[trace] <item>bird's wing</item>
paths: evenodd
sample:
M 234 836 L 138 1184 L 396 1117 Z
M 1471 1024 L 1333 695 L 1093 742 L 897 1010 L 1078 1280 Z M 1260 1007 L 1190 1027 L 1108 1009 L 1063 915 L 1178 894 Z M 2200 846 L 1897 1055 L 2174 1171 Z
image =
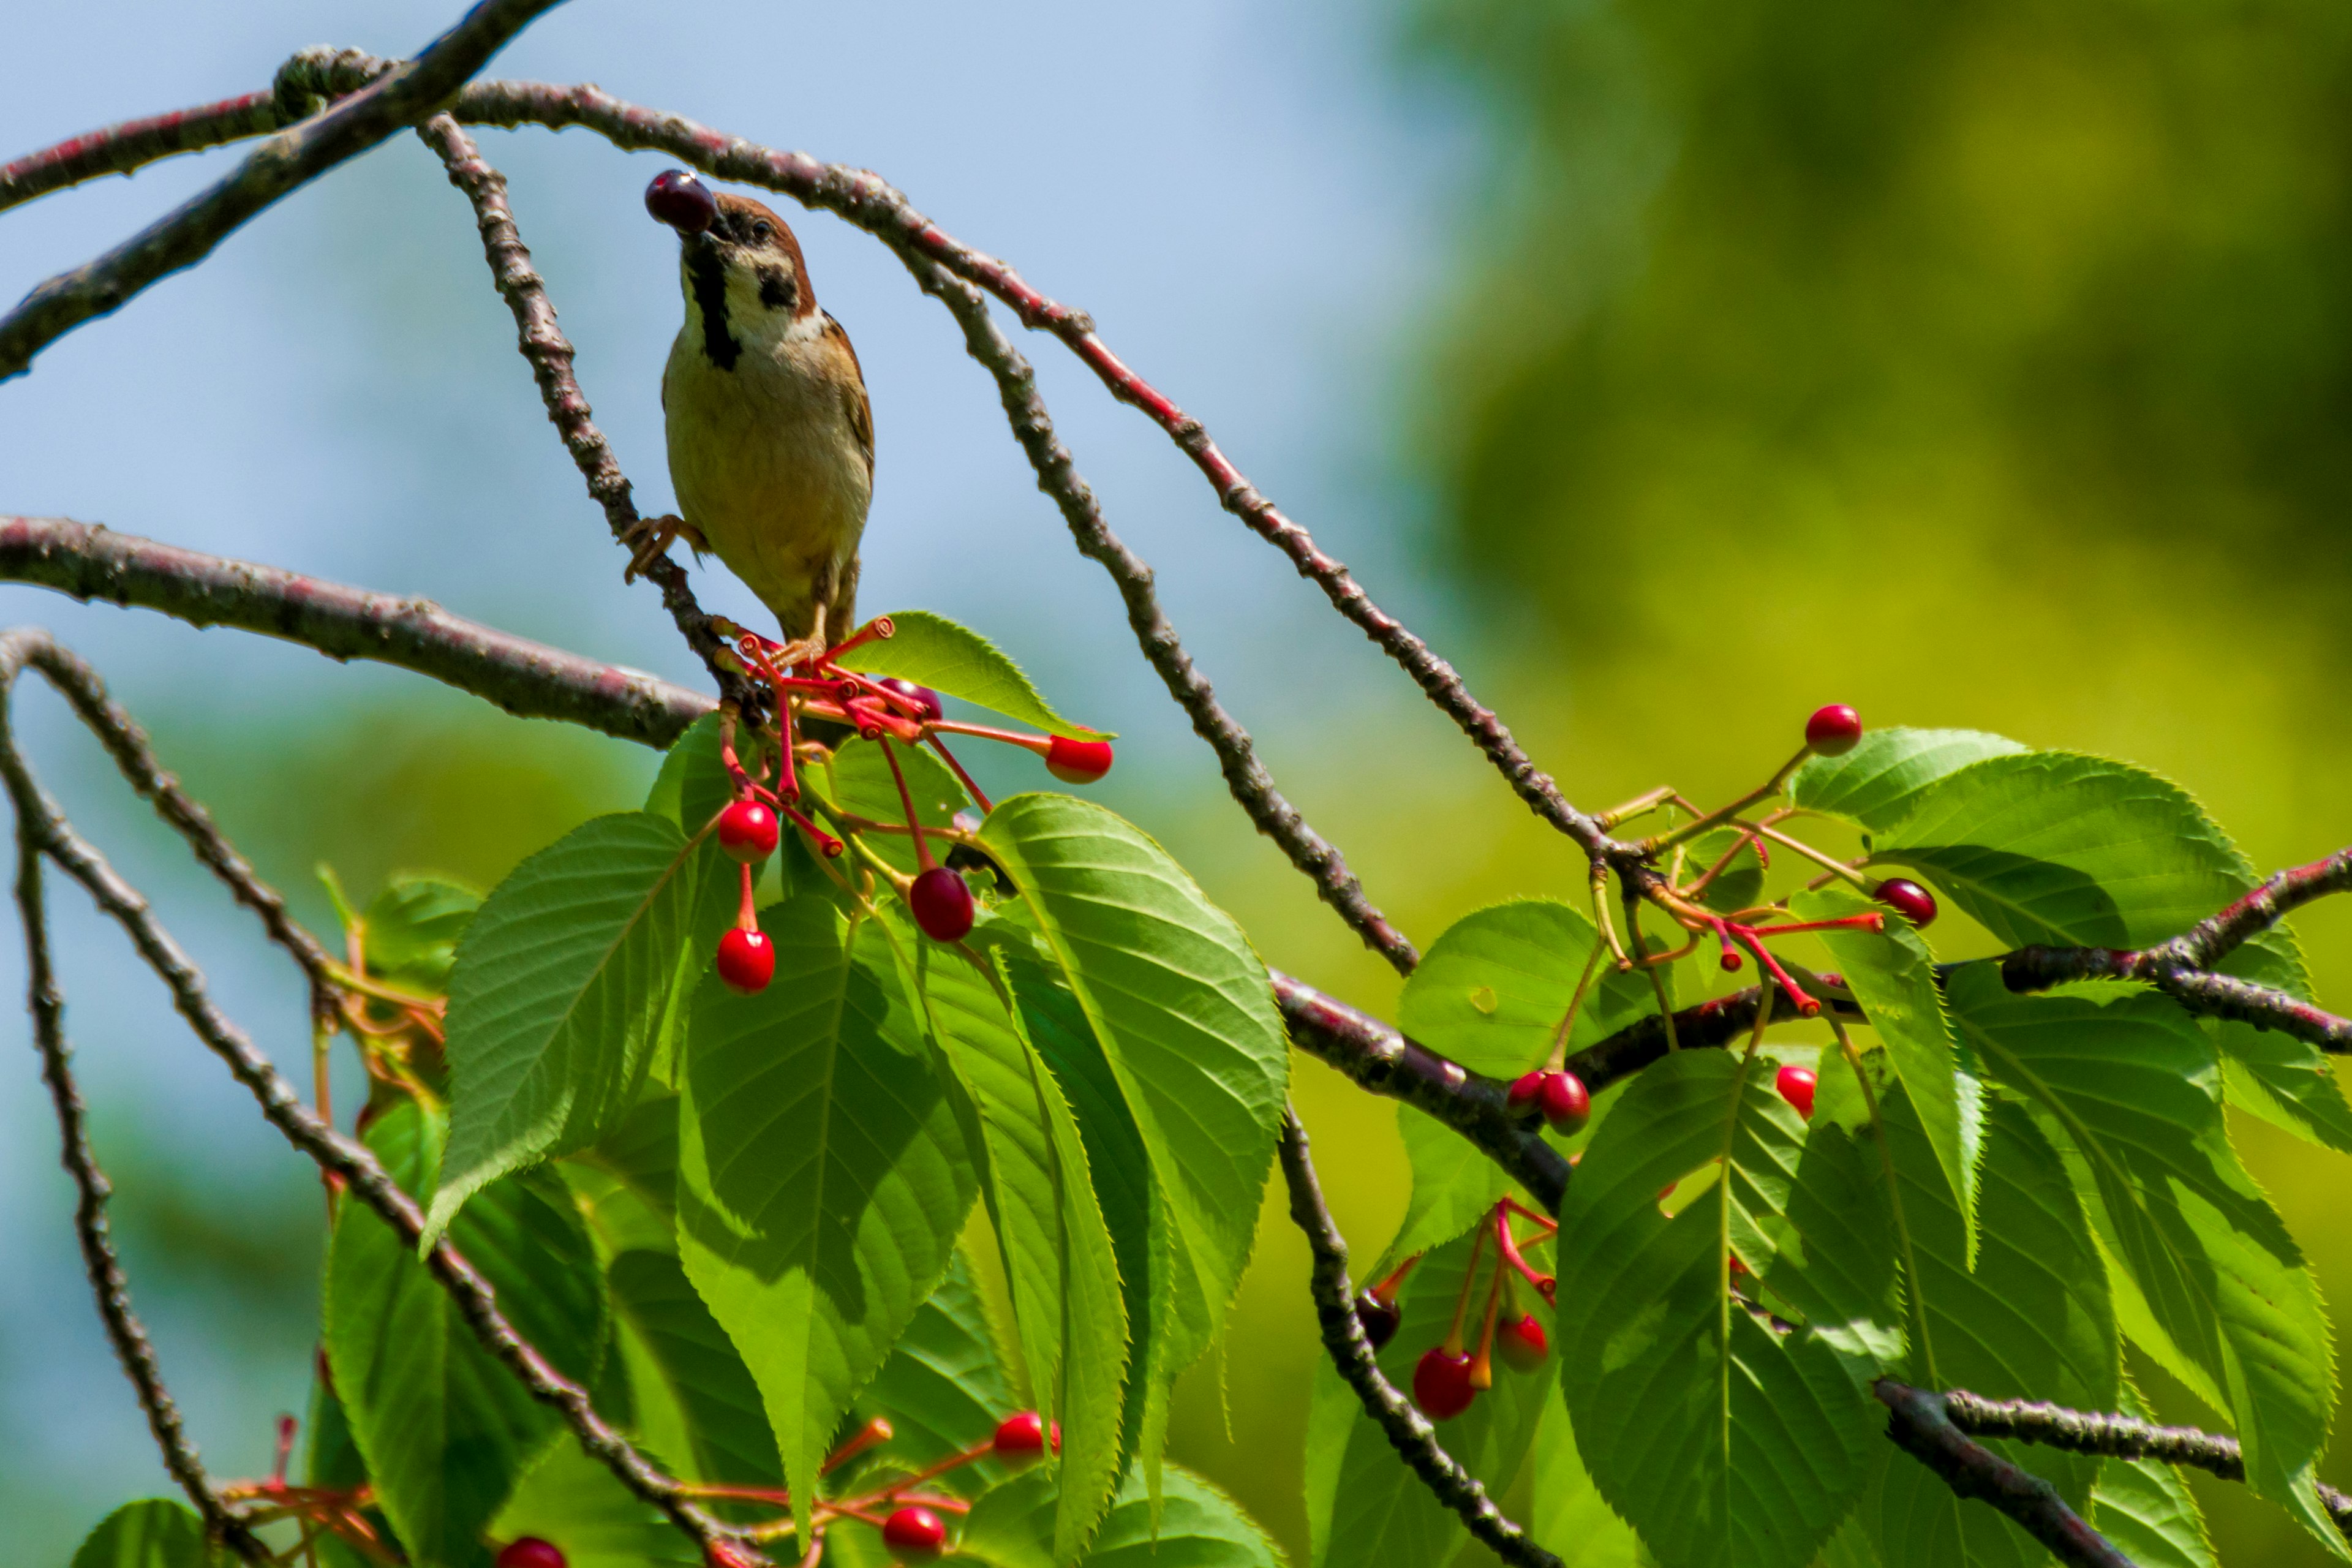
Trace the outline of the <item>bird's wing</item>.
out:
M 869 483 L 874 468 L 875 437 L 870 402 L 856 353 L 844 328 L 829 312 L 824 312 L 824 338 L 847 360 L 851 374 L 843 383 L 843 394 L 853 435 L 862 455 Z

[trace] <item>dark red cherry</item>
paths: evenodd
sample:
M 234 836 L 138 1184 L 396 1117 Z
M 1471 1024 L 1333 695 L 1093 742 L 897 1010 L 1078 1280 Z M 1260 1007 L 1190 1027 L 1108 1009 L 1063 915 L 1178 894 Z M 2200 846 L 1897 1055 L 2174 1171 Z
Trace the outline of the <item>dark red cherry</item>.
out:
M 667 169 L 656 176 L 647 187 L 644 199 L 650 216 L 685 235 L 699 234 L 710 227 L 717 216 L 718 205 L 715 195 L 696 174 L 683 169 Z
M 1033 1463 L 1044 1454 L 1048 1442 L 1049 1426 L 1037 1412 L 1023 1412 L 1005 1418 L 997 1428 L 992 1440 L 993 1453 L 1018 1469 Z M 1058 1422 L 1050 1426 L 1050 1441 L 1057 1453 L 1061 1445 Z
M 1504 1362 L 1514 1371 L 1527 1373 L 1535 1372 L 1547 1358 L 1549 1347 L 1547 1334 L 1541 1323 L 1531 1313 L 1497 1325 L 1496 1339 L 1496 1347 Z
M 516 1539 L 499 1551 L 495 1560 L 496 1568 L 567 1568 L 567 1558 L 559 1548 L 545 1540 L 528 1536 Z
M 917 1504 L 898 1508 L 885 1520 L 882 1535 L 895 1560 L 902 1564 L 936 1562 L 944 1552 L 947 1530 L 940 1516 L 929 1509 Z
M 1895 878 L 1881 882 L 1875 890 L 1876 898 L 1893 909 L 1916 927 L 1924 927 L 1933 922 L 1938 912 L 1938 907 L 1932 894 L 1923 886 L 1907 879 Z
M 1354 1302 L 1354 1312 L 1369 1345 L 1376 1353 L 1391 1341 L 1401 1322 L 1402 1309 L 1393 1302 L 1381 1300 L 1368 1291 L 1359 1294 Z
M 772 979 L 776 962 L 774 949 L 766 935 L 759 931 L 736 928 L 723 933 L 717 952 L 717 968 L 720 979 L 729 988 L 741 994 L 755 994 L 764 990 Z
M 1512 1112 L 1531 1117 L 1540 1113 L 1539 1095 L 1543 1080 L 1548 1076 L 1541 1068 L 1525 1073 L 1512 1082 L 1507 1093 L 1507 1106 Z
M 1080 742 L 1055 735 L 1050 742 L 1045 762 L 1050 773 L 1066 783 L 1083 784 L 1097 781 L 1109 771 L 1114 762 L 1113 750 L 1108 742 Z
M 715 831 L 723 852 L 737 862 L 753 865 L 766 858 L 777 847 L 780 833 L 778 819 L 772 810 L 756 800 L 743 799 L 733 802 L 721 812 Z
M 908 892 L 908 902 L 918 926 L 932 939 L 945 942 L 957 942 L 970 931 L 974 922 L 974 899 L 960 873 L 942 866 L 935 866 L 919 874 Z
M 943 706 L 938 692 L 904 678 L 887 677 L 877 679 L 877 684 L 909 700 L 920 712 L 923 719 L 933 721 L 943 717 Z
M 1589 1120 L 1591 1104 L 1589 1093 L 1580 1079 L 1568 1072 L 1553 1072 L 1545 1074 L 1538 1096 L 1543 1116 L 1552 1130 L 1563 1135 L 1573 1135 L 1584 1127 Z
M 1776 1079 L 1776 1089 L 1782 1098 L 1809 1121 L 1813 1111 L 1818 1075 L 1812 1070 L 1800 1066 L 1787 1065 L 1780 1068 Z
M 1848 704 L 1828 704 L 1817 710 L 1809 719 L 1805 731 L 1806 742 L 1811 749 L 1822 755 L 1836 756 L 1851 750 L 1863 735 L 1863 725 L 1856 710 Z
M 1471 1381 L 1472 1357 L 1465 1352 L 1447 1353 L 1442 1346 L 1433 1346 L 1418 1360 L 1412 1378 L 1413 1400 L 1433 1421 L 1446 1421 L 1466 1411 L 1475 1401 L 1477 1391 Z

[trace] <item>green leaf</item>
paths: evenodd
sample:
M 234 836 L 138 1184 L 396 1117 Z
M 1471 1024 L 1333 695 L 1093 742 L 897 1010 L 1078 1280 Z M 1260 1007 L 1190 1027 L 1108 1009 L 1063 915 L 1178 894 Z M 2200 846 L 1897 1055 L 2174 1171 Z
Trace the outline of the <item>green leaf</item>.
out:
M 1360 1563 L 1444 1563 L 1470 1538 L 1465 1525 L 1410 1470 L 1325 1356 L 1318 1356 L 1311 1394 L 1307 1481 L 1310 1537 L 1318 1567 Z M 1496 1360 L 1492 1388 L 1480 1394 L 1466 1412 L 1439 1426 L 1439 1438 L 1447 1452 L 1499 1496 L 1519 1470 L 1556 1383 L 1548 1374 L 1514 1373 Z M 1423 1256 L 1399 1293 L 1401 1326 L 1377 1359 L 1390 1383 L 1409 1391 L 1415 1363 L 1423 1352 L 1447 1337 L 1472 1260 L 1472 1238 L 1463 1237 Z M 1481 1245 L 1463 1341 L 1474 1348 L 1496 1258 L 1490 1237 Z M 1530 1289 L 1515 1291 L 1518 1306 L 1549 1326 L 1550 1314 Z
M 1129 1334 L 1115 1251 L 1095 1194 L 1080 1131 L 1060 1086 L 1019 1030 L 1007 1008 L 1010 978 L 981 972 L 965 953 L 907 934 L 898 939 L 943 1050 L 978 1110 L 984 1193 L 1004 1261 L 1024 1359 L 1042 1409 L 1066 1429 L 1057 1556 L 1072 1561 L 1118 1484 Z
M 708 1483 L 781 1486 L 784 1478 L 756 1384 L 737 1352 L 692 1287 L 677 1258 L 668 1252 L 636 1249 L 615 1257 L 607 1274 L 618 1347 L 627 1371 L 639 1428 L 655 1449 L 674 1458 L 686 1478 Z
M 1414 1107 L 1399 1102 L 1394 1115 L 1405 1150 L 1412 1181 L 1407 1208 L 1398 1232 L 1371 1270 L 1375 1277 L 1404 1259 L 1461 1237 L 1517 1184 L 1495 1162 L 1456 1131 Z
M 649 1096 L 630 1110 L 600 1141 L 557 1163 L 606 1258 L 635 1248 L 675 1254 L 675 1194 L 677 1161 L 677 1096 L 663 1093 Z
M 1764 1268 L 1787 1222 L 1786 1205 L 1805 1130 L 1760 1063 L 1721 1051 L 1673 1053 L 1635 1078 L 1588 1147 L 1561 1213 L 1559 1352 L 1567 1405 L 1594 1483 L 1667 1568 L 1801 1568 L 1829 1538 L 1860 1490 L 1883 1422 L 1827 1341 L 1806 1329 L 1778 1336 L 1730 1293 L 1727 1254 L 1738 1254 L 1750 1270 Z M 1704 1170 L 1723 1158 L 1721 1178 L 1668 1219 L 1658 1204 L 1660 1187 Z
M 368 1483 L 367 1469 L 352 1437 L 345 1413 L 327 1377 L 317 1376 L 312 1379 L 303 1474 L 308 1486 L 348 1489 Z M 320 1537 L 318 1545 L 320 1568 L 375 1568 L 375 1563 L 341 1538 L 330 1534 Z M 382 1540 L 391 1537 L 391 1527 L 379 1508 L 372 1506 L 361 1511 Z
M 168 1498 L 125 1503 L 105 1518 L 82 1542 L 72 1558 L 71 1568 L 211 1568 L 228 1560 L 207 1548 L 203 1520 L 184 1503 Z
M 1814 1105 L 1787 1206 L 1787 1226 L 1776 1228 L 1777 1250 L 1760 1273 L 1765 1284 L 1843 1358 L 1859 1384 L 1865 1385 L 1901 1363 L 1905 1334 L 1898 1230 L 1889 1192 L 1890 1169 L 1881 1126 L 1863 1081 L 1840 1050 L 1821 1051 Z M 1885 1094 L 1885 1051 L 1863 1058 L 1879 1095 Z
M 2284 1500 L 2308 1470 L 2327 1433 L 2336 1391 L 2330 1328 L 2299 1248 L 2239 1162 L 2221 1123 L 2219 1068 L 2210 1042 L 2167 1000 L 2151 993 L 2019 996 L 2008 993 L 1990 965 L 1970 965 L 1952 974 L 1947 988 L 1955 1023 L 1992 1074 L 2046 1114 L 2080 1165 L 2076 1184 L 2095 1196 L 2103 1239 L 2172 1349 L 2223 1394 L 2243 1446 L 2250 1484 L 2263 1495 Z
M 1881 831 L 1901 820 L 1920 793 L 1944 776 L 1981 759 L 2023 752 L 2026 748 L 2001 736 L 1962 730 L 1923 730 L 1900 727 L 1868 730 L 1852 750 L 1837 757 L 1815 755 L 1803 763 L 1790 782 L 1790 801 L 1798 807 L 1847 819 L 1868 830 Z
M 1636 1533 L 1603 1500 L 1584 1468 L 1556 1380 L 1548 1380 L 1547 1396 L 1534 1441 L 1529 1531 L 1537 1542 L 1561 1558 L 1565 1568 L 1639 1568 L 1644 1561 Z
M 851 1470 L 860 1487 L 879 1474 L 912 1471 L 989 1440 L 1001 1421 L 1017 1407 L 971 1264 L 959 1248 L 939 1286 L 919 1309 L 884 1365 L 852 1411 L 856 1424 L 878 1414 L 891 1421 L 895 1436 L 868 1462 Z M 948 1472 L 928 1485 L 954 1495 L 975 1496 L 1010 1473 L 998 1460 L 984 1460 Z
M 491 1539 L 503 1543 L 526 1536 L 547 1542 L 562 1551 L 567 1568 L 702 1568 L 701 1549 L 656 1509 L 631 1493 L 605 1465 L 586 1454 L 568 1433 L 558 1436 L 525 1474 L 490 1529 Z
M 2127 1460 L 2110 1458 L 2102 1463 L 2092 1500 L 2091 1523 L 2139 1568 L 2218 1568 L 2202 1515 L 2180 1472 L 2169 1465 L 2151 1459 Z M 2151 1413 L 2134 1389 L 2126 1384 L 2118 1407 L 2126 1414 L 2150 1420 Z
M 806 1500 L 837 1423 L 941 1276 L 973 1195 L 973 1169 L 884 935 L 870 921 L 850 923 L 824 899 L 806 895 L 765 911 L 761 925 L 776 948 L 777 973 L 767 990 L 749 998 L 707 984 L 695 999 L 683 1077 L 677 1213 L 682 1258 L 688 1277 L 738 1349 L 760 1389 L 794 1497 Z
M 664 818 L 635 812 L 596 818 L 526 861 L 489 896 L 459 949 L 450 993 L 446 1049 L 452 1071 L 452 1121 L 446 1166 L 428 1215 L 427 1239 L 437 1234 L 469 1194 L 504 1172 L 593 1142 L 634 1104 L 655 1057 L 667 1053 L 684 1020 L 687 999 L 734 906 L 735 868 L 708 844 L 694 845 Z
M 361 1203 L 346 1200 L 335 1224 L 326 1271 L 324 1334 L 330 1369 L 382 1509 L 412 1557 L 455 1568 L 478 1568 L 490 1561 L 481 1535 L 528 1459 L 556 1426 L 555 1414 L 531 1399 L 513 1374 L 482 1348 L 450 1298 L 403 1239 Z M 577 1383 L 593 1383 L 604 1349 L 605 1305 L 592 1241 L 559 1178 L 545 1169 L 520 1173 L 486 1188 L 451 1227 L 450 1241 L 491 1283 L 502 1312 L 555 1370 Z M 412 1193 L 430 1188 L 444 1134 L 438 1121 L 408 1101 L 377 1119 L 366 1140 L 395 1180 Z
M 882 742 L 845 742 L 823 768 L 810 770 L 814 780 L 824 784 L 827 797 L 842 809 L 878 822 L 903 824 L 907 816 Z M 903 773 L 919 821 L 927 826 L 946 827 L 970 799 L 951 770 L 929 749 L 893 744 L 891 751 Z M 910 872 L 917 867 L 911 838 L 905 834 L 866 833 L 864 841 L 897 868 Z
M 435 996 L 447 991 L 456 950 L 483 901 L 480 891 L 453 879 L 425 874 L 402 874 L 391 878 L 370 903 L 362 918 L 363 952 L 369 973 L 396 985 Z
M 2098 1254 L 2061 1157 L 2021 1105 L 1996 1100 L 1986 1118 L 1979 1251 L 1971 1272 L 1967 1231 L 1907 1093 L 1892 1085 L 1884 1103 L 1887 1146 L 1897 1173 L 1906 1257 L 1913 1265 L 1919 1328 L 1904 1376 L 1933 1388 L 1965 1387 L 1990 1397 L 2045 1399 L 2075 1408 L 2112 1409 L 2119 1385 L 2119 1345 Z M 1896 1454 L 1882 1465 L 1864 1515 L 1884 1561 L 1928 1568 L 2033 1567 L 2047 1561 L 2047 1552 L 2002 1514 L 1956 1498 L 1943 1480 L 1909 1458 Z M 2007 1440 L 1990 1440 L 1990 1448 L 2053 1483 L 2077 1510 L 2084 1505 L 2100 1465 L 2095 1458 Z
M 1086 1568 L 1285 1568 L 1280 1550 L 1238 1506 L 1205 1480 L 1176 1465 L 1164 1471 L 1163 1489 L 1156 1501 L 1140 1477 L 1130 1475 L 1083 1560 Z M 1050 1478 L 1034 1472 L 1013 1479 L 986 1494 L 973 1509 L 950 1563 L 984 1564 L 988 1568 L 1045 1568 L 1055 1560 L 1051 1553 L 1055 1504 Z
M 1899 916 L 1887 915 L 1883 934 L 1851 928 L 1819 933 L 1887 1053 L 1887 1059 L 1907 1092 L 1966 1226 L 1973 1229 L 1982 1116 L 1980 1086 L 1960 1069 L 1935 974 L 1933 956 L 1920 934 Z M 1853 914 L 1885 911 L 1846 888 L 1831 888 L 1799 896 L 1790 905 L 1799 921 L 1832 920 Z
M 1692 841 L 1687 847 L 1685 877 L 1703 875 L 1738 847 L 1739 850 L 1700 893 L 1697 901 L 1711 910 L 1727 915 L 1755 905 L 1761 897 L 1766 869 L 1753 837 L 1727 826 L 1713 829 Z
M 664 817 L 689 837 L 709 822 L 732 797 L 732 784 L 722 765 L 720 716 L 715 711 L 698 717 L 669 747 L 642 809 L 647 814 Z
M 1086 741 L 1109 739 L 1112 734 L 1075 724 L 1057 714 L 1014 663 L 981 635 L 929 611 L 892 612 L 893 637 L 862 646 L 845 661 L 873 674 L 901 677 L 1052 733 Z
M 1153 1342 L 1151 1378 L 1163 1384 L 1208 1348 L 1249 1257 L 1287 1085 L 1288 1045 L 1264 968 L 1235 921 L 1208 900 L 1188 875 L 1141 831 L 1105 809 L 1063 795 L 1025 795 L 1000 803 L 982 829 L 985 847 L 1019 889 L 1100 1047 L 1146 1147 L 1153 1184 L 1166 1200 L 1153 1245 L 1168 1248 L 1173 1309 Z

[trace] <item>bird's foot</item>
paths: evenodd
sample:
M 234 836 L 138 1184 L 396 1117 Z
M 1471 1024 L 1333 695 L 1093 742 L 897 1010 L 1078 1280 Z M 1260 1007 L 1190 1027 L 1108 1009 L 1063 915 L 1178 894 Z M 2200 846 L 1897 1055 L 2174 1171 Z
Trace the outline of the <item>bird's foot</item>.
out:
M 637 576 L 649 570 L 656 560 L 664 559 L 672 542 L 683 537 L 698 556 L 709 548 L 702 533 L 675 515 L 641 519 L 619 535 L 620 542 L 632 551 L 631 562 L 625 573 L 625 583 L 634 581 Z

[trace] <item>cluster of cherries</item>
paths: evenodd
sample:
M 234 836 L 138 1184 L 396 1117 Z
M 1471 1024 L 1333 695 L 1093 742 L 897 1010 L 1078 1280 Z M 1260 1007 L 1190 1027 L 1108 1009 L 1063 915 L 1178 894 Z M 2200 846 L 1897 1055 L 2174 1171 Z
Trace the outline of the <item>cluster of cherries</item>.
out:
M 1554 1299 L 1555 1279 L 1530 1267 L 1513 1231 L 1515 1221 L 1532 1222 L 1538 1233 L 1529 1244 L 1555 1237 L 1558 1225 L 1507 1196 L 1478 1224 L 1448 1333 L 1417 1361 L 1412 1383 L 1416 1404 L 1435 1421 L 1450 1420 L 1469 1409 L 1479 1393 L 1493 1386 L 1495 1361 L 1520 1373 L 1538 1371 L 1549 1355 L 1548 1335 L 1541 1321 L 1515 1300 L 1522 1280 L 1549 1305 Z M 1393 1339 L 1402 1318 L 1396 1296 L 1419 1258 L 1417 1255 L 1356 1298 L 1354 1313 L 1370 1348 L 1377 1352 Z M 1473 1349 L 1467 1332 L 1485 1247 L 1491 1236 L 1495 1246 Z
M 874 620 L 841 643 L 783 670 L 788 647 L 730 626 L 736 649 L 748 671 L 772 693 L 778 717 L 777 776 L 772 787 L 745 768 L 734 746 L 735 713 L 725 710 L 722 759 L 736 794 L 714 823 L 721 850 L 741 865 L 741 901 L 736 924 L 719 941 L 716 965 L 722 983 L 741 994 L 757 994 L 770 984 L 776 965 L 772 944 L 758 928 L 753 900 L 756 868 L 779 845 L 783 819 L 801 830 L 824 863 L 841 856 L 848 846 L 799 809 L 802 795 L 796 773 L 797 721 L 810 717 L 845 725 L 880 747 L 896 782 L 905 822 L 849 821 L 846 829 L 908 834 L 914 846 L 918 872 L 908 878 L 876 857 L 867 858 L 898 888 L 919 930 L 936 942 L 958 942 L 975 923 L 975 900 L 961 873 L 934 858 L 929 839 L 959 837 L 962 831 L 928 827 L 921 824 L 893 743 L 931 746 L 955 773 L 983 814 L 992 808 L 987 797 L 950 751 L 942 735 L 965 735 L 1013 744 L 1038 754 L 1055 777 L 1070 784 L 1090 784 L 1108 773 L 1114 759 L 1109 742 L 1032 734 L 947 720 L 939 693 L 910 680 L 854 673 L 840 667 L 840 656 L 894 633 L 887 616 Z
M 862 1496 L 819 1503 L 816 1523 L 819 1530 L 835 1519 L 848 1518 L 877 1527 L 894 1562 L 908 1567 L 938 1562 L 948 1552 L 950 1530 L 941 1514 L 967 1512 L 971 1504 L 962 1499 L 925 1493 L 919 1489 L 945 1473 L 983 1459 L 994 1458 L 1019 1471 L 1041 1460 L 1049 1446 L 1057 1454 L 1062 1445 L 1058 1423 L 1048 1423 L 1035 1411 L 1006 1416 L 991 1438 Z M 496 1568 L 569 1568 L 562 1550 L 541 1538 L 525 1536 L 508 1542 L 495 1556 Z M 887 1420 L 877 1416 L 827 1457 L 819 1473 L 830 1472 L 853 1457 L 890 1439 L 893 1430 Z M 779 1489 L 705 1485 L 687 1489 L 695 1496 L 789 1507 L 789 1495 Z M 706 1550 L 706 1568 L 740 1568 L 751 1559 L 723 1541 Z

